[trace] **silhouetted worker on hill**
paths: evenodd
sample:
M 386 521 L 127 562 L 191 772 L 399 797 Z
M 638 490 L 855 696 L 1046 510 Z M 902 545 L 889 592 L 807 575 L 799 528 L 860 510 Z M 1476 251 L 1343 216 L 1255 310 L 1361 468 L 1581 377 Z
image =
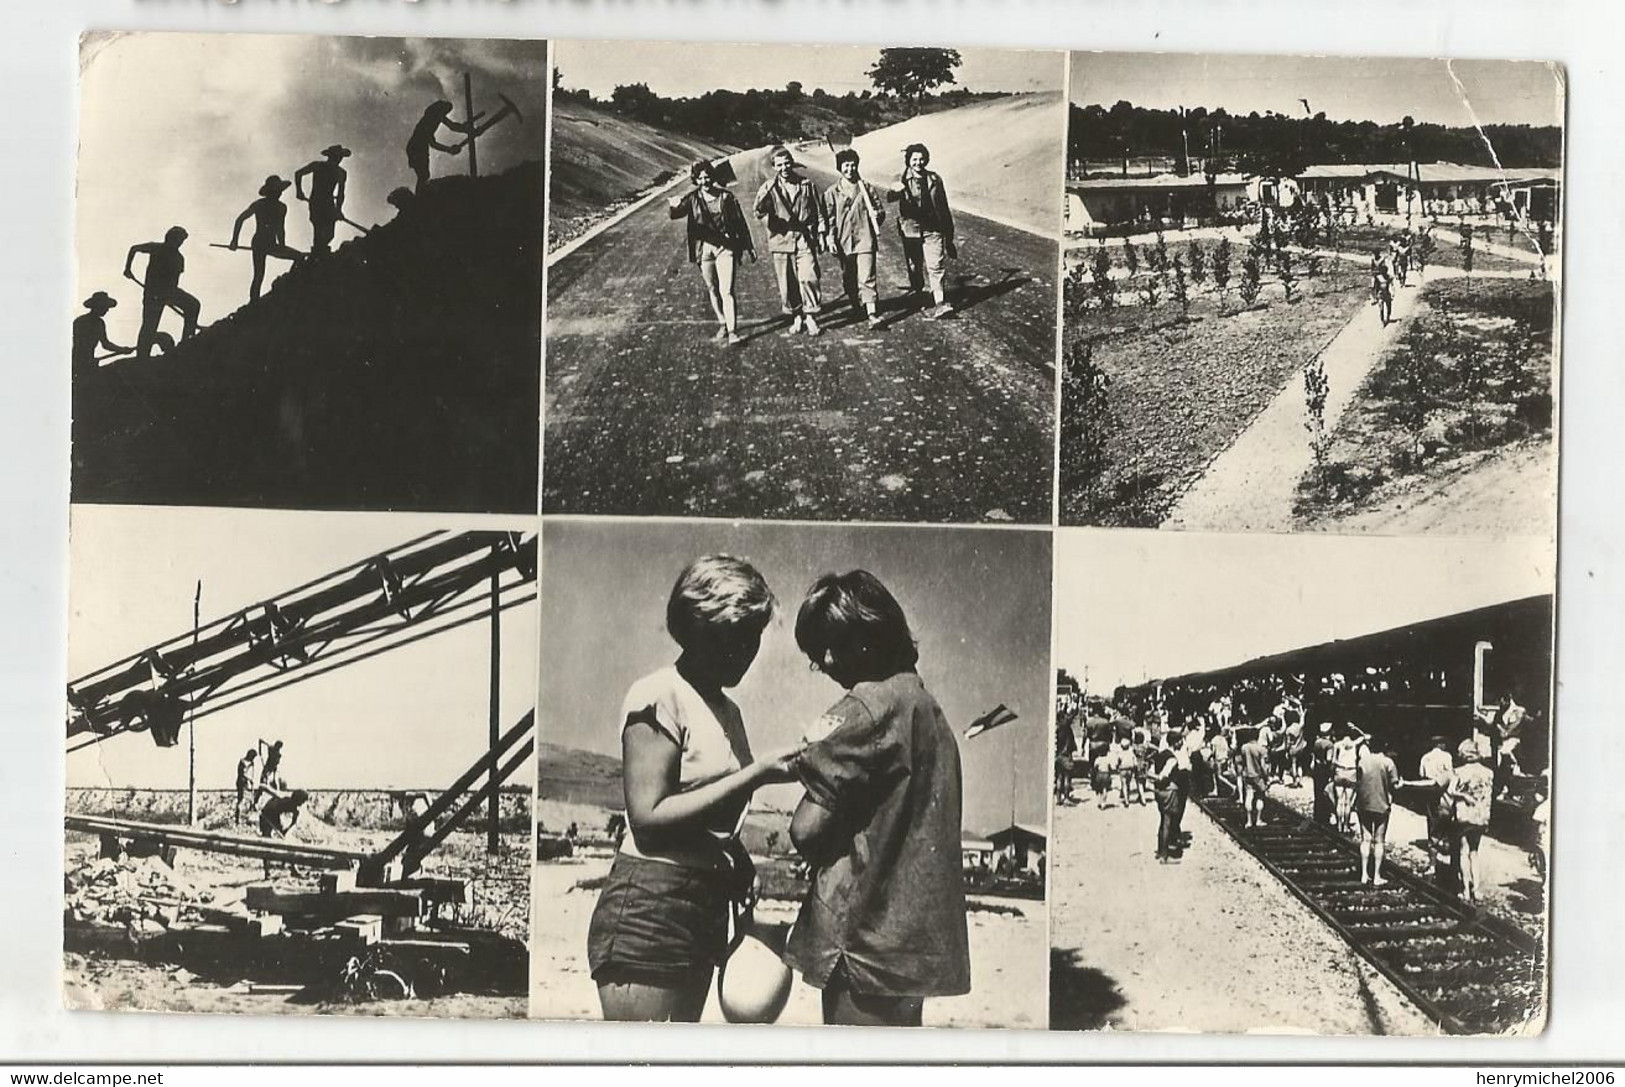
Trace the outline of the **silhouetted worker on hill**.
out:
M 415 192 L 410 188 L 403 186 L 398 186 L 387 195 L 386 202 L 395 209 L 396 217 L 403 215 L 411 206 L 416 198 Z
M 84 301 L 86 312 L 72 321 L 72 373 L 75 378 L 94 376 L 98 369 L 100 360 L 96 353 L 99 348 L 104 348 L 113 354 L 124 354 L 134 349 L 115 344 L 107 338 L 105 314 L 118 303 L 104 292 L 98 291 Z
M 304 258 L 303 254 L 287 246 L 285 239 L 286 206 L 280 196 L 291 184 L 287 181 L 273 174 L 261 186 L 258 197 L 236 218 L 229 247 L 234 250 L 238 249 L 241 229 L 250 216 L 254 219 L 255 229 L 250 243 L 253 265 L 253 274 L 250 289 L 250 302 L 260 298 L 267 258 L 272 256 L 297 264 Z
M 343 219 L 343 210 L 347 173 L 340 163 L 351 154 L 351 150 L 335 143 L 322 151 L 323 159 L 310 162 L 296 172 L 293 179 L 297 198 L 307 201 L 312 231 L 311 255 L 327 254 L 330 250 L 336 224 Z M 304 180 L 310 178 L 308 195 L 304 190 Z
M 454 107 L 449 101 L 439 100 L 430 105 L 415 126 L 406 146 L 407 160 L 416 177 L 416 192 L 421 195 L 430 180 L 429 153 L 432 148 L 453 155 L 460 154 L 467 142 L 450 145 L 442 144 L 435 138 L 442 126 L 454 132 L 469 136 L 474 132 L 480 113 L 470 118 L 467 123 L 452 122 L 450 115 Z
M 196 333 L 200 306 L 196 298 L 178 287 L 178 282 L 185 268 L 185 261 L 180 249 L 189 235 L 183 228 L 176 226 L 167 231 L 162 242 L 137 243 L 129 248 L 123 275 L 143 286 L 142 321 L 136 348 L 136 358 L 148 358 L 153 345 L 160 342 L 159 324 L 165 308 L 173 308 L 183 319 L 182 340 Z M 133 259 L 139 253 L 147 255 L 145 282 L 137 279 L 132 270 Z

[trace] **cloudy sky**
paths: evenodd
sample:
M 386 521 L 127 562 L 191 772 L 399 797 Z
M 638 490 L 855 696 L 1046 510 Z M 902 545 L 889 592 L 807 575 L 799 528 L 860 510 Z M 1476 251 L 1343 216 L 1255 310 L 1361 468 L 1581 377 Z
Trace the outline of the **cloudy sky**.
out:
M 435 530 L 497 529 L 527 531 L 533 526 L 511 519 L 77 505 L 70 513 L 69 681 L 192 629 L 193 592 L 201 579 L 204 624 Z M 199 784 L 206 788 L 231 788 L 237 759 L 259 738 L 286 741 L 285 774 L 290 786 L 440 788 L 456 779 L 488 746 L 490 624 L 475 622 L 203 718 L 196 725 Z M 161 750 L 146 733 L 121 736 L 68 755 L 69 786 L 187 787 L 185 732 L 179 745 Z M 501 717 L 507 727 L 535 704 L 536 614 L 533 604 L 502 613 Z
M 618 706 L 632 681 L 675 660 L 678 652 L 664 630 L 664 609 L 673 581 L 684 566 L 701 555 L 723 551 L 747 558 L 759 568 L 780 600 L 781 616 L 769 630 L 754 667 L 732 695 L 741 708 L 754 751 L 763 752 L 792 742 L 844 693 L 826 677 L 813 673 L 793 642 L 794 617 L 806 588 L 822 573 L 864 567 L 878 576 L 901 602 L 920 647 L 920 675 L 960 735 L 973 719 L 1003 701 L 1021 720 L 960 744 L 964 771 L 964 824 L 980 832 L 1008 825 L 1014 760 L 1018 820 L 1046 824 L 1051 677 L 1048 671 L 1050 564 L 1048 533 L 1024 531 L 659 522 L 613 523 L 549 520 L 543 536 L 544 623 L 540 728 L 545 741 L 619 756 Z M 800 798 L 799 786 L 764 788 L 759 801 L 786 810 Z
M 796 46 L 729 43 L 663 43 L 608 41 L 568 41 L 557 43 L 556 60 L 565 88 L 587 88 L 598 98 L 607 99 L 617 85 L 642 82 L 666 97 L 694 97 L 712 90 L 781 89 L 792 80 L 801 82 L 809 95 L 817 87 L 835 95 L 874 89 L 866 72 L 879 56 L 880 46 Z M 956 72 L 957 85 L 979 92 L 1060 91 L 1064 80 L 1064 55 L 1058 52 L 1023 51 L 959 48 L 963 64 Z
M 1550 540 L 1523 538 L 1486 539 L 1458 537 L 1336 537 L 1328 535 L 1215 535 L 1166 531 L 1061 530 L 1056 543 L 1056 665 L 1089 680 L 1090 689 L 1107 694 L 1115 686 L 1237 664 L 1264 655 L 1346 638 L 1555 590 L 1555 568 Z
M 404 155 L 405 142 L 425 107 L 442 96 L 462 106 L 462 72 L 473 71 L 476 109 L 492 110 L 499 90 L 515 101 L 526 118 L 522 127 L 508 120 L 479 140 L 481 173 L 494 173 L 543 154 L 547 88 L 545 42 L 521 41 L 144 33 L 89 34 L 81 42 L 80 127 L 76 212 L 80 299 L 104 289 L 121 302 L 108 318 L 114 341 L 133 346 L 140 319 L 140 289 L 120 275 L 129 245 L 158 239 L 174 224 L 189 230 L 183 286 L 200 299 L 205 324 L 245 303 L 251 272 L 249 255 L 209 247 L 209 242 L 229 243 L 232 224 L 271 173 L 291 181 L 293 173 L 335 141 L 349 147 L 346 214 L 366 226 L 393 214 L 384 199 L 392 188 L 413 182 Z M 287 190 L 289 244 L 308 250 L 311 232 L 306 206 Z M 467 159 L 435 154 L 434 172 L 465 172 Z M 334 242 L 357 236 L 341 223 Z M 272 260 L 269 268 L 280 273 L 287 265 Z
M 1146 108 L 1221 107 L 1232 113 L 1267 112 L 1303 116 L 1302 98 L 1309 99 L 1312 112 L 1324 112 L 1331 120 L 1365 120 L 1392 124 L 1408 114 L 1419 121 L 1458 126 L 1486 123 L 1554 124 L 1562 121 L 1561 70 L 1539 62 L 1336 57 L 1098 53 L 1073 53 L 1070 97 L 1076 104 L 1111 106 L 1121 99 Z

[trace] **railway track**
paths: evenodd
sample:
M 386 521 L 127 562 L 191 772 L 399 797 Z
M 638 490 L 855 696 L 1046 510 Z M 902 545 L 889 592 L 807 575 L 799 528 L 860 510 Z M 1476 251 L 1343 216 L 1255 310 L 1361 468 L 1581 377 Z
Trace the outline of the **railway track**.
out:
M 1540 941 L 1520 929 L 1482 915 L 1446 892 L 1388 861 L 1383 868 L 1384 887 L 1361 885 L 1357 844 L 1303 817 L 1276 800 L 1267 801 L 1265 826 L 1246 830 L 1242 804 L 1231 798 L 1204 798 L 1196 802 L 1246 850 L 1448 1034 L 1500 1034 L 1519 1027 L 1540 1009 L 1545 989 L 1544 952 Z

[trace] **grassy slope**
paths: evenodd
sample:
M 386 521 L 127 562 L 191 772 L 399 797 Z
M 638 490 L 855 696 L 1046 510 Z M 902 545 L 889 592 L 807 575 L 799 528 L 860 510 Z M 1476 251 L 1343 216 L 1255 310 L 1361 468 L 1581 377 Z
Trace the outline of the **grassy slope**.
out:
M 570 237 L 609 208 L 683 170 L 700 157 L 716 158 L 734 149 L 657 128 L 573 101 L 555 99 L 553 115 L 554 144 L 552 151 L 549 218 L 550 247 Z
M 1286 303 L 1279 283 L 1266 276 L 1259 301 L 1247 312 L 1231 313 L 1239 304 L 1233 280 L 1226 307 L 1206 292 L 1192 300 L 1189 322 L 1182 322 L 1177 303 L 1079 310 L 1069 305 L 1065 333 L 1069 343 L 1081 339 L 1094 343 L 1094 361 L 1110 376 L 1107 463 L 1103 477 L 1084 481 L 1061 465 L 1061 523 L 1150 527 L 1160 524 L 1180 495 L 1278 393 L 1286 381 L 1328 341 L 1368 299 L 1364 271 L 1346 262 L 1328 260 L 1320 277 L 1299 280 L 1295 303 Z

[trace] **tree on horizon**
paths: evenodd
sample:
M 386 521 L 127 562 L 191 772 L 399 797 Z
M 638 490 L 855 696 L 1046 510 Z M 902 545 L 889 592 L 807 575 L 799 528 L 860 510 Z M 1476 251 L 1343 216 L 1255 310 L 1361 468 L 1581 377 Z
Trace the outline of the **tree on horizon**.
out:
M 937 87 L 958 82 L 952 70 L 962 65 L 962 58 L 957 50 L 944 48 L 883 48 L 878 59 L 866 73 L 876 88 L 882 92 L 895 94 L 910 102 L 916 115 L 924 96 Z

